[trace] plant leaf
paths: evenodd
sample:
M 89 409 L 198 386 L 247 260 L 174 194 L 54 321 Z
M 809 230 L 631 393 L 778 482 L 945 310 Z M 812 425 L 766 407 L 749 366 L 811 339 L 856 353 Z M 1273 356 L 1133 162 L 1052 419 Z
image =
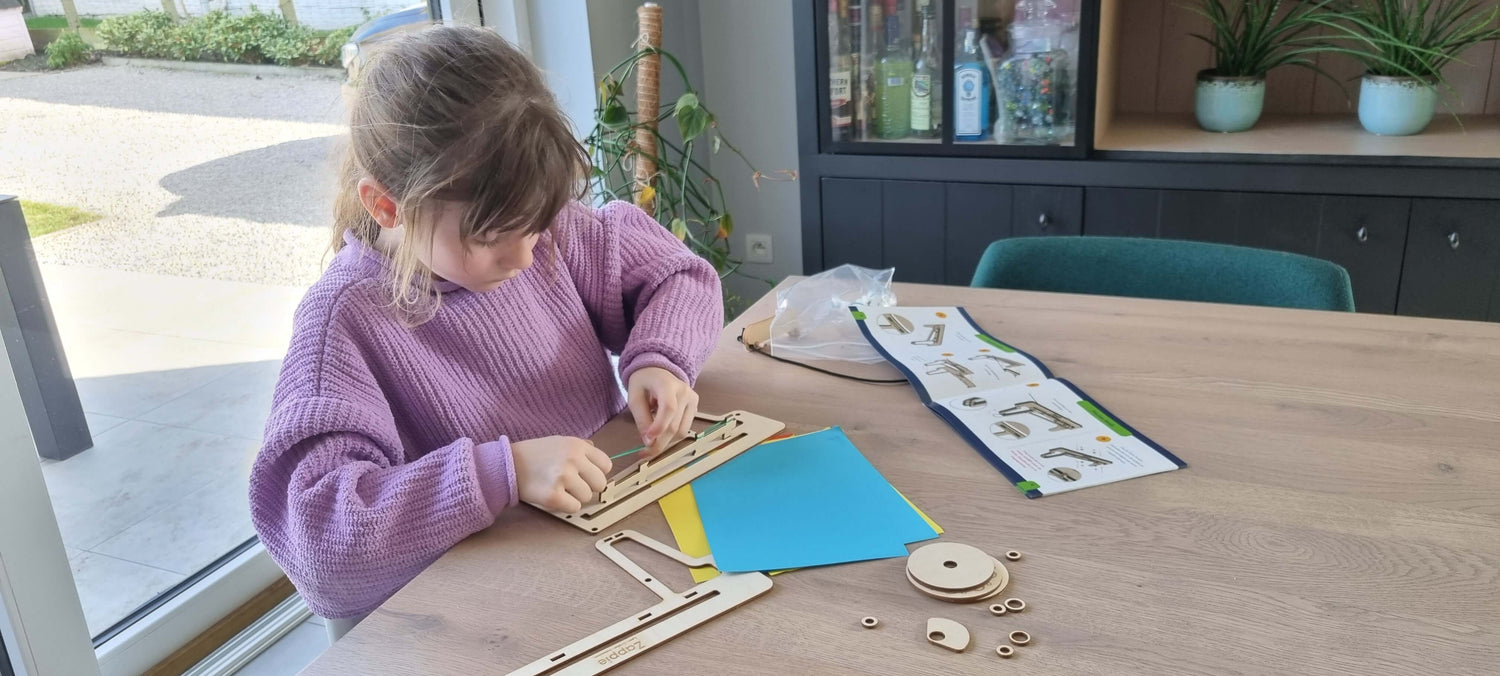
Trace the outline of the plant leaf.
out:
M 681 218 L 673 218 L 669 225 L 669 229 L 674 236 L 681 241 L 685 241 L 688 234 L 686 222 Z
M 719 227 L 717 235 L 717 239 L 727 239 L 732 235 L 734 228 L 733 220 L 731 214 L 726 212 L 719 218 Z
M 697 96 L 692 92 L 686 92 L 678 99 L 674 107 L 674 113 L 683 141 L 690 142 L 702 134 L 708 127 L 712 119 L 712 115 L 702 107 Z

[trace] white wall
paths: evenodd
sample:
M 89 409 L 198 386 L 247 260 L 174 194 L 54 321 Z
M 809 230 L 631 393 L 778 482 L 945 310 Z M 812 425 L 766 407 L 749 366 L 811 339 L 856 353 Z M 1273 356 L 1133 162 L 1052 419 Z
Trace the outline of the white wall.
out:
M 797 168 L 797 158 L 791 0 L 657 0 L 663 10 L 663 47 L 678 57 L 707 107 L 715 113 L 726 137 L 745 152 L 761 172 Z M 705 143 L 694 154 L 723 182 L 726 200 L 737 226 L 730 245 L 737 256 L 743 256 L 745 233 L 770 233 L 776 261 L 768 265 L 746 264 L 746 273 L 775 280 L 801 271 L 800 197 L 796 183 L 764 183 L 757 192 L 748 167 L 726 149 L 713 156 Z M 596 80 L 631 53 L 636 33 L 635 11 L 641 0 L 588 0 L 589 30 Z M 732 292 L 751 302 L 769 290 L 764 283 L 735 275 L 727 281 Z M 672 102 L 683 92 L 678 75 L 664 61 L 662 102 Z M 675 125 L 668 123 L 662 132 L 676 142 Z
M 295 7 L 299 22 L 314 28 L 330 29 L 363 23 L 366 11 L 373 16 L 389 13 L 417 4 L 419 0 L 296 0 Z M 225 9 L 236 14 L 246 12 L 252 3 L 263 12 L 278 13 L 279 0 L 174 0 L 179 12 L 191 16 L 201 15 L 209 11 Z M 161 10 L 161 0 L 74 0 L 80 15 L 106 17 L 146 10 Z M 60 0 L 33 0 L 32 5 L 37 15 L 61 15 L 63 11 Z
M 709 100 L 727 137 L 765 174 L 779 169 L 797 170 L 798 161 L 792 0 L 700 0 L 699 7 L 702 44 L 711 46 L 703 52 L 705 100 Z M 723 151 L 712 159 L 711 169 L 721 180 L 736 223 L 732 246 L 737 255 L 745 253 L 744 234 L 765 233 L 772 235 L 774 262 L 766 265 L 745 264 L 744 272 L 776 281 L 802 272 L 800 185 L 794 182 L 763 182 L 757 192 L 748 169 L 731 153 Z M 731 291 L 751 301 L 765 294 L 768 289 L 764 283 L 735 276 L 727 281 Z

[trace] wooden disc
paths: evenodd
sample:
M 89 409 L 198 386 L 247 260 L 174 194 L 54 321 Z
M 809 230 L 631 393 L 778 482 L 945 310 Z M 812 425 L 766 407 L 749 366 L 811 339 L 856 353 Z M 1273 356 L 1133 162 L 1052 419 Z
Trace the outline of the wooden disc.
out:
M 994 573 L 990 580 L 973 589 L 955 592 L 934 589 L 925 585 L 918 580 L 908 571 L 908 581 L 921 592 L 937 599 L 949 602 L 960 603 L 974 602 L 988 599 L 998 595 L 1006 586 L 1009 580 L 1008 571 L 1001 562 L 996 559 L 991 558 Z
M 909 556 L 907 566 L 908 575 L 926 587 L 944 591 L 959 591 L 975 589 L 988 583 L 997 573 L 994 567 L 995 559 L 974 547 L 958 543 L 940 542 L 921 547 Z

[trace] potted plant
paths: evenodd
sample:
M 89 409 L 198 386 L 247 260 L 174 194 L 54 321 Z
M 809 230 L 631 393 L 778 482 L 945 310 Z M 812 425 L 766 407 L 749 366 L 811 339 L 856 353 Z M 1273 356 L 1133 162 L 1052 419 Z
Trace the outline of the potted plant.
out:
M 1276 67 L 1291 65 L 1318 70 L 1309 56 L 1322 49 L 1303 36 L 1315 26 L 1332 0 L 1242 0 L 1198 0 L 1196 5 L 1184 5 L 1187 9 L 1208 18 L 1211 28 L 1211 35 L 1193 34 L 1214 49 L 1214 67 L 1198 73 L 1195 94 L 1195 112 L 1198 123 L 1205 130 L 1216 132 L 1239 132 L 1252 128 L 1260 118 L 1264 103 L 1266 74 Z
M 1439 87 L 1447 87 L 1442 70 L 1471 46 L 1500 38 L 1500 28 L 1495 25 L 1500 6 L 1485 8 L 1477 0 L 1344 0 L 1336 12 L 1313 19 L 1331 29 L 1337 43 L 1328 49 L 1352 56 L 1364 65 L 1358 113 L 1362 126 L 1371 133 L 1394 136 L 1417 134 L 1426 128 L 1434 115 Z

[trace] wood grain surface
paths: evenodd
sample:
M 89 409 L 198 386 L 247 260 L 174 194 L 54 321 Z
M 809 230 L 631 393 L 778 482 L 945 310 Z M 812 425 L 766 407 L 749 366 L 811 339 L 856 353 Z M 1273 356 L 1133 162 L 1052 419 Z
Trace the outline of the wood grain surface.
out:
M 1187 469 L 1034 500 L 1025 499 L 904 385 L 882 386 L 832 378 L 742 351 L 733 339 L 742 324 L 771 314 L 768 298 L 727 329 L 698 386 L 706 411 L 745 409 L 785 421 L 795 432 L 840 424 L 877 469 L 948 531 L 942 540 L 972 544 L 995 556 L 1019 549 L 1004 596 L 1026 600 L 1026 611 L 993 617 L 983 604 L 955 605 L 928 598 L 907 583 L 902 558 L 805 570 L 777 576 L 771 592 L 611 672 L 621 674 L 979 674 L 1021 669 L 1032 674 L 1492 674 L 1500 660 L 1500 324 L 898 284 L 904 305 L 963 305 L 991 333 L 1032 353 L 1188 463 Z M 518 507 L 450 551 L 307 669 L 314 676 L 382 674 L 502 674 L 656 602 L 656 597 L 593 549 L 594 538 L 531 508 Z M 960 620 L 975 637 L 969 651 L 956 655 L 926 642 L 923 631 L 930 616 Z M 691 584 L 685 569 L 637 546 L 628 554 L 679 591 Z M 649 507 L 619 525 L 671 542 L 659 509 Z M 627 421 L 615 420 L 596 438 L 603 448 L 634 447 Z M 1034 640 L 1005 662 L 993 653 L 1012 630 L 1028 631 Z M 879 617 L 879 629 L 860 627 L 863 616 Z

